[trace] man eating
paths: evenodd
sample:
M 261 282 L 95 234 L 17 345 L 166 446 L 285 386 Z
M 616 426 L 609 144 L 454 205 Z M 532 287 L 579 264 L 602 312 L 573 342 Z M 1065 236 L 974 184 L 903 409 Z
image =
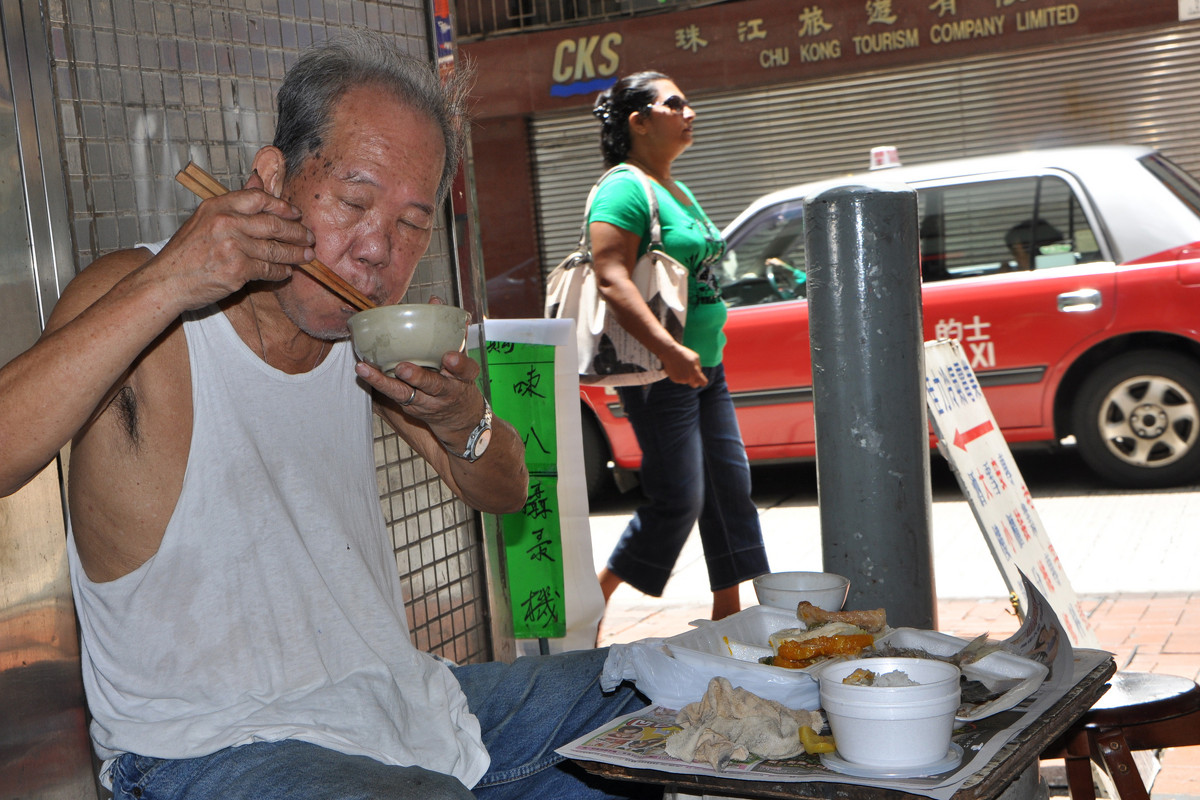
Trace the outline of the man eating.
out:
M 70 442 L 68 559 L 81 632 L 83 676 L 103 778 L 118 798 L 441 798 L 478 797 L 610 797 L 625 790 L 583 777 L 553 753 L 554 747 L 645 702 L 628 689 L 604 697 L 596 686 L 603 652 L 454 667 L 412 647 L 398 577 L 378 500 L 370 416 L 377 412 L 464 502 L 483 512 L 506 513 L 523 507 L 527 485 L 522 443 L 511 425 L 493 416 L 475 383 L 480 366 L 463 353 L 446 353 L 438 371 L 401 363 L 392 378 L 355 358 L 346 336 L 352 308 L 296 267 L 317 257 L 379 305 L 401 299 L 427 246 L 461 150 L 466 85 L 461 75 L 442 83 L 430 65 L 398 54 L 383 37 L 361 34 L 315 46 L 299 59 L 282 83 L 275 143 L 257 151 L 244 188 L 203 202 L 169 240 L 105 255 L 66 287 L 38 343 L 0 370 L 0 496 L 20 489 Z

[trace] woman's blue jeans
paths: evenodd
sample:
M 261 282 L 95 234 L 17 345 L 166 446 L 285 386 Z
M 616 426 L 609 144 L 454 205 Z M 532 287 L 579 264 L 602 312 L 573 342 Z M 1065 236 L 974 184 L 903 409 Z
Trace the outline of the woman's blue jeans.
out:
M 723 590 L 769 571 L 756 505 L 751 498 L 750 469 L 722 365 L 704 369 L 709 384 L 697 389 L 665 379 L 646 386 L 618 388 L 618 393 L 643 453 L 640 481 L 647 502 L 637 509 L 608 561 L 608 569 L 641 592 L 660 597 L 681 551 L 697 520 L 712 591 Z
M 125 754 L 113 766 L 114 800 L 460 800 L 474 797 L 488 800 L 638 798 L 661 798 L 663 789 L 594 778 L 554 753 L 555 749 L 617 717 L 647 706 L 647 700 L 626 685 L 605 696 L 597 683 L 608 650 L 591 650 L 548 656 L 522 658 L 510 665 L 499 661 L 452 668 L 480 724 L 492 764 L 472 793 L 454 778 L 419 768 L 390 766 L 363 756 L 351 756 L 296 740 L 248 744 L 193 759 L 165 760 Z

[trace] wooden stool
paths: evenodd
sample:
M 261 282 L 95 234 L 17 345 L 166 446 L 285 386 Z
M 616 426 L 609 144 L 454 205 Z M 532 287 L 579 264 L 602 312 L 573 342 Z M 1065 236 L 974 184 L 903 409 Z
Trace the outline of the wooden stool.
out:
M 1096 800 L 1090 761 L 1094 761 L 1104 769 L 1111 778 L 1121 800 L 1149 800 L 1149 796 L 1132 757 L 1132 751 L 1200 745 L 1200 686 L 1188 678 L 1162 674 L 1118 671 L 1111 680 L 1111 687 L 1082 719 L 1042 753 L 1041 759 L 1065 759 L 1067 780 L 1072 800 Z

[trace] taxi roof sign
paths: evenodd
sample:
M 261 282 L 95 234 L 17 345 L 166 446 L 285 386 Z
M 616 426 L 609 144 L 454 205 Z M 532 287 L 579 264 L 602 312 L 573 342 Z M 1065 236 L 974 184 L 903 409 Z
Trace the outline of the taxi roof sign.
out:
M 870 169 L 873 170 L 891 168 L 901 166 L 897 148 L 894 146 L 879 146 L 872 148 L 870 154 Z

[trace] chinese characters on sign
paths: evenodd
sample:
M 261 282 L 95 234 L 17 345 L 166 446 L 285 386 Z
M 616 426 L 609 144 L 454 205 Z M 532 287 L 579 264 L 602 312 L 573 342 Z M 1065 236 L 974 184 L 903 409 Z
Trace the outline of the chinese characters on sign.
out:
M 680 49 L 690 50 L 692 53 L 697 52 L 700 48 L 707 47 L 708 42 L 701 38 L 699 28 L 695 24 L 675 31 L 676 47 Z
M 554 638 L 564 636 L 566 631 L 562 543 L 558 509 L 558 466 L 554 382 L 555 346 L 488 341 L 487 356 L 492 405 L 496 414 L 514 425 L 524 441 L 530 481 L 529 493 L 522 511 L 505 515 L 501 518 L 509 589 L 513 613 L 514 635 L 518 638 Z
M 938 339 L 954 339 L 965 345 L 968 351 L 970 369 L 991 368 L 996 366 L 995 345 L 988 330 L 992 323 L 982 321 L 978 315 L 974 315 L 972 322 L 963 322 L 952 318 L 948 320 L 939 319 L 935 326 L 934 336 Z
M 789 65 L 794 53 L 800 64 L 841 59 L 845 53 L 863 56 L 920 47 L 924 44 L 942 45 L 1025 32 L 1077 25 L 1081 12 L 1076 2 L 1037 7 L 1025 7 L 1026 0 L 995 0 L 991 13 L 980 13 L 981 9 L 960 14 L 960 0 L 923 0 L 918 4 L 897 0 L 864 0 L 856 11 L 847 11 L 843 5 L 829 3 L 800 6 L 789 25 L 770 25 L 761 17 L 736 20 L 734 34 L 738 43 L 762 40 L 764 48 L 757 54 L 759 64 L 763 69 Z M 716 31 L 703 38 L 699 25 L 695 23 L 674 29 L 674 47 L 695 54 L 708 47 Z M 1180 0 L 1195 3 L 1200 0 Z
M 1094 0 L 1088 4 L 1053 0 L 838 0 L 798 0 L 794 3 L 749 3 L 730 8 L 728 12 L 700 8 L 673 13 L 669 22 L 644 31 L 622 25 L 589 35 L 558 39 L 554 44 L 550 94 L 559 98 L 594 93 L 613 85 L 618 74 L 629 71 L 636 54 L 651 50 L 668 54 L 663 67 L 669 72 L 691 68 L 696 61 L 735 75 L 756 69 L 782 70 L 786 75 L 807 76 L 951 57 L 961 53 L 991 51 L 1055 42 L 1061 35 L 1121 27 L 1121 16 L 1111 13 L 1121 0 Z M 1200 0 L 1180 0 L 1179 19 L 1200 16 Z M 855 67 L 856 59 L 871 59 Z
M 950 463 L 1006 583 L 1026 612 L 1025 599 L 1020 597 L 1023 572 L 1050 603 L 1074 646 L 1095 646 L 1095 638 L 1033 504 L 1032 498 L 988 405 L 958 337 L 926 343 L 926 401 L 930 420 L 940 442 L 939 449 Z

